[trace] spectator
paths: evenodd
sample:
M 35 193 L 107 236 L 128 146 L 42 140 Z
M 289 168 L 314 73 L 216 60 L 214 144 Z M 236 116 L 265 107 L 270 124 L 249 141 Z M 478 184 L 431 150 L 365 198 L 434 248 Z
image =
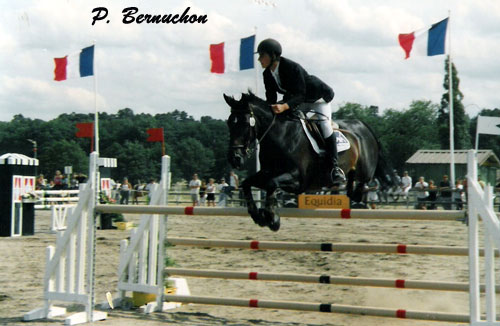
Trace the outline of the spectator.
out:
M 429 185 L 426 181 L 425 183 L 425 179 L 422 175 L 419 179 L 419 181 L 415 184 L 415 188 L 418 189 L 417 194 L 417 201 L 418 201 L 417 205 L 417 209 L 421 209 L 425 210 L 426 208 L 425 202 L 426 202 L 429 196 L 429 191 L 428 193 L 427 189 Z
M 463 210 L 463 204 L 465 201 L 465 196 L 463 184 L 462 185 L 462 180 L 458 179 L 457 178 L 455 185 L 455 190 L 452 197 L 453 198 L 453 202 L 456 203 L 458 211 L 459 210 Z
M 229 197 L 232 198 L 232 191 L 237 190 L 239 186 L 239 179 L 238 177 L 232 169 L 230 172 L 229 182 L 230 180 L 229 185 L 230 187 L 228 192 L 227 192 Z
M 201 183 L 199 192 L 200 200 L 200 204 L 201 206 L 205 206 L 206 200 L 206 192 L 207 186 L 205 180 L 202 180 Z
M 379 197 L 378 192 L 380 185 L 379 181 L 375 178 L 372 178 L 368 183 L 366 186 L 368 191 L 367 197 L 367 201 L 372 209 L 376 209 L 376 202 L 380 201 L 379 200 Z
M 412 186 L 412 178 L 408 175 L 408 171 L 404 171 L 403 178 L 402 176 L 401 183 L 401 188 L 403 195 L 406 200 L 408 200 L 408 194 Z
M 55 175 L 53 179 L 53 185 L 52 190 L 62 190 L 63 188 L 63 176 L 59 170 L 56 170 Z
M 146 199 L 148 206 L 151 200 L 151 192 L 156 184 L 157 184 L 155 179 L 153 178 L 151 178 L 149 182 L 146 186 L 145 189 L 147 193 L 146 198 Z
M 36 182 L 36 190 L 45 190 L 47 188 L 47 184 L 43 174 L 41 174 L 37 177 Z
M 120 204 L 123 204 L 128 205 L 129 201 L 130 193 L 132 189 L 132 185 L 129 183 L 128 178 L 124 178 L 122 183 L 120 187 Z
M 211 206 L 214 207 L 215 205 L 215 196 L 216 186 L 214 183 L 215 179 L 211 178 L 210 177 L 209 182 L 206 187 L 207 199 L 207 206 Z
M 443 203 L 442 204 L 444 209 L 447 210 L 451 210 L 451 201 L 452 191 L 450 182 L 448 178 L 448 175 L 443 175 L 443 179 L 440 183 L 439 185 L 440 195 L 440 199 Z
M 193 206 L 195 206 L 199 205 L 200 193 L 201 182 L 198 178 L 198 176 L 195 172 L 192 179 L 189 183 L 190 192 L 193 204 Z
M 437 187 L 434 182 L 433 180 L 429 180 L 429 191 L 428 202 L 430 202 L 427 207 L 427 209 L 431 210 L 435 210 L 437 209 L 435 201 L 437 200 Z
M 142 197 L 145 193 L 145 187 L 146 185 L 139 180 L 137 184 L 133 186 L 132 199 L 132 203 L 135 204 L 139 204 L 139 197 Z
M 394 174 L 394 179 L 395 183 L 392 187 L 391 186 L 387 192 L 387 195 L 392 197 L 392 201 L 397 201 L 402 192 L 402 179 L 398 174 L 397 170 L 395 169 L 393 170 Z
M 226 183 L 224 177 L 223 179 L 222 177 L 221 182 L 218 186 L 217 189 L 219 192 L 219 200 L 217 204 L 219 206 L 227 206 L 227 193 L 229 185 Z

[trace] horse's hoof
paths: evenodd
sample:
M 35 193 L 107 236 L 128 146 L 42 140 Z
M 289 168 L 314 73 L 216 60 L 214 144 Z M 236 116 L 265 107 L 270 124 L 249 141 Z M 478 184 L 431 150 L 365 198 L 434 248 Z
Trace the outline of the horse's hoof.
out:
M 263 221 L 262 215 L 260 211 L 256 209 L 257 210 L 250 210 L 248 211 L 255 224 L 257 224 L 260 226 L 266 226 L 264 225 L 266 224 L 262 225 Z
M 259 211 L 259 223 L 257 223 L 260 227 L 268 226 L 268 222 L 267 220 L 266 213 L 265 209 L 260 208 Z
M 280 227 L 280 216 L 271 211 L 265 210 L 263 210 L 263 216 L 266 222 L 266 224 L 269 228 L 271 230 L 274 232 L 278 231 Z
M 280 229 L 280 220 L 279 216 L 275 215 L 277 216 L 277 220 L 276 217 L 268 226 L 271 231 L 276 232 Z

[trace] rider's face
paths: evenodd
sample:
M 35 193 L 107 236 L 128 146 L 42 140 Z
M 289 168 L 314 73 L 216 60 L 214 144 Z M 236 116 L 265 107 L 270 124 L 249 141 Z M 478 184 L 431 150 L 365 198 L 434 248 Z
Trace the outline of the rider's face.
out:
M 264 68 L 264 69 L 270 66 L 271 62 L 271 57 L 266 53 L 261 53 L 263 54 L 259 54 L 259 58 L 258 59 L 261 64 L 262 68 Z

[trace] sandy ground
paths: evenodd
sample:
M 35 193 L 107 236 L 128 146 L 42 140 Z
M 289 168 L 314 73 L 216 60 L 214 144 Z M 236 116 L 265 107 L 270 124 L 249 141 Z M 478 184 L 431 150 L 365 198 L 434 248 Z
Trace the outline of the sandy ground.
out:
M 311 252 L 257 251 L 234 249 L 201 249 L 179 246 L 168 249 L 167 254 L 174 259 L 178 267 L 191 268 L 346 276 L 370 277 L 415 280 L 454 281 L 466 282 L 468 277 L 467 257 Z M 461 222 L 354 220 L 298 219 L 282 219 L 282 229 L 277 233 L 258 227 L 249 218 L 168 216 L 168 236 L 221 239 L 372 243 L 467 246 L 467 228 Z M 468 313 L 468 297 L 467 293 L 427 291 L 281 282 L 261 282 L 241 280 L 220 280 L 188 278 L 188 284 L 193 295 L 331 303 L 404 309 Z M 98 325 L 246 325 L 296 326 L 337 325 L 453 325 L 449 323 L 418 321 L 337 314 L 242 308 L 217 306 L 186 305 L 178 309 L 146 316 L 136 310 L 129 311 L 111 310 L 107 320 L 94 323 Z M 22 322 L 23 313 L 42 306 L 43 287 L 42 282 L 45 266 L 45 247 L 55 243 L 55 235 L 49 231 L 50 211 L 36 211 L 36 234 L 32 236 L 0 239 L 0 325 L 62 325 L 63 319 L 53 319 L 48 321 Z M 128 237 L 131 231 L 99 230 L 97 244 L 96 285 L 97 302 L 105 301 L 105 293 L 109 291 L 116 295 L 117 270 L 120 240 Z M 139 217 L 135 215 L 126 215 L 127 220 L 137 222 Z M 80 307 L 68 304 L 69 311 L 79 311 Z

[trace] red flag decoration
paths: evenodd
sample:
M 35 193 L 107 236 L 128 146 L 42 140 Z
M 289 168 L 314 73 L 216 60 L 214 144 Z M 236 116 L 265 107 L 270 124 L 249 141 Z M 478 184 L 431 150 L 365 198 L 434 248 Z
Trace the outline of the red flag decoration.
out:
M 162 144 L 162 155 L 165 155 L 166 151 L 165 152 L 164 132 L 163 128 L 149 128 L 151 129 L 147 129 L 147 134 L 148 132 L 149 136 L 147 139 L 148 142 L 161 142 Z
M 163 128 L 151 128 L 147 130 L 147 132 L 149 135 L 148 139 L 146 140 L 149 142 L 164 142 L 164 133 Z
M 90 152 L 93 152 L 94 148 L 94 123 L 90 122 L 92 123 L 77 123 L 76 126 L 78 130 L 75 134 L 76 137 L 81 138 L 91 138 L 91 143 Z
M 94 124 L 92 123 L 77 123 L 76 126 L 78 130 L 75 135 L 79 138 L 93 138 L 94 134 Z

